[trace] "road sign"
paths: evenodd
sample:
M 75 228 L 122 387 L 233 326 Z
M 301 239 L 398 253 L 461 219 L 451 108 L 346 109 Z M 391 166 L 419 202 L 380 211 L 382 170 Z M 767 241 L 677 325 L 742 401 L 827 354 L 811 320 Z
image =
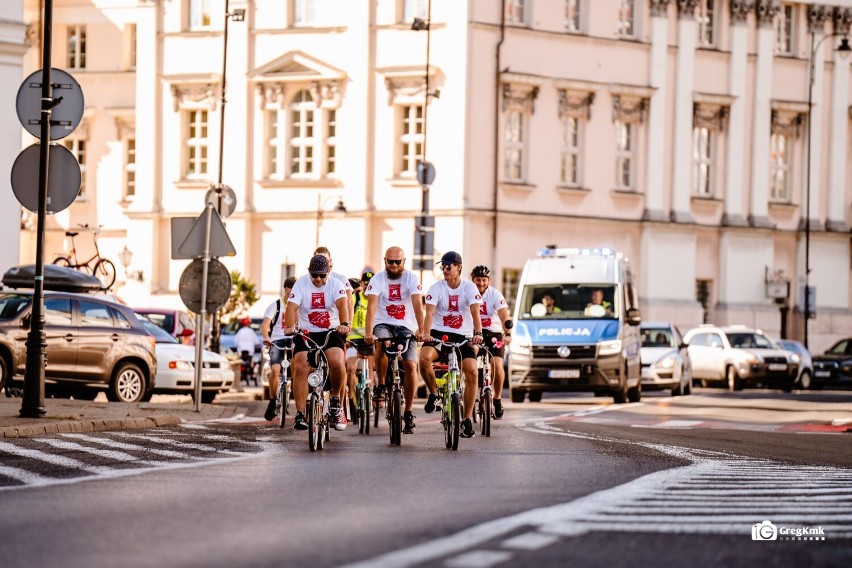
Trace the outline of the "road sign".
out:
M 223 306 L 231 295 L 232 280 L 226 266 L 216 259 L 210 259 L 208 265 L 206 307 L 206 313 L 213 313 Z M 202 298 L 203 259 L 196 259 L 188 265 L 182 274 L 179 281 L 179 294 L 182 300 L 189 310 L 197 314 L 201 314 Z
M 435 217 L 430 215 L 423 215 L 415 217 L 415 229 L 413 259 L 413 270 L 432 270 L 434 267 L 434 243 Z
M 211 257 L 236 256 L 236 251 L 218 214 L 213 208 L 207 207 L 203 213 L 198 217 L 185 239 L 178 248 L 179 253 L 194 258 L 202 256 L 205 250 L 205 242 L 207 222 L 207 218 L 210 217 L 210 233 L 209 248 Z
M 435 169 L 432 163 L 425 161 L 418 161 L 416 168 L 416 173 L 418 181 L 421 185 L 430 185 L 433 183 L 436 174 Z
M 205 203 L 212 203 L 222 217 L 227 218 L 235 211 L 237 203 L 237 198 L 233 189 L 225 184 L 220 186 L 210 189 L 205 196 Z
M 71 151 L 61 145 L 51 145 L 49 162 L 47 196 L 47 214 L 55 214 L 67 208 L 78 196 L 81 184 L 81 172 L 79 164 Z M 20 204 L 32 212 L 38 213 L 40 144 L 36 143 L 23 150 L 14 162 L 11 175 L 11 181 L 13 192 Z
M 808 286 L 808 319 L 816 319 L 816 309 L 817 305 L 816 288 L 815 286 Z M 805 292 L 805 287 L 800 285 L 799 292 L 799 305 L 804 312 Z
M 59 140 L 69 135 L 79 124 L 82 119 L 84 110 L 84 99 L 82 90 L 78 82 L 69 74 L 62 70 L 51 67 L 50 74 L 51 78 L 53 103 L 50 116 L 50 133 L 49 137 L 51 141 Z M 19 120 L 24 128 L 32 135 L 37 138 L 41 138 L 41 127 L 42 85 L 43 69 L 39 69 L 24 80 L 18 91 L 16 102 L 16 108 Z

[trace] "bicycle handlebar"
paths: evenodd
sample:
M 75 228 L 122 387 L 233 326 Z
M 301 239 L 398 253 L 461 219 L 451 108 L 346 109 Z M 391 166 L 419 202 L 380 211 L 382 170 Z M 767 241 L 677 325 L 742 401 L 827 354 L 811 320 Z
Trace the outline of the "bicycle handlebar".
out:
M 387 338 L 377 338 L 378 341 L 384 343 L 385 351 L 388 356 L 398 356 L 407 351 L 410 347 L 410 343 L 414 336 L 411 334 L 406 334 L 402 335 L 394 336 Z M 392 350 L 391 348 L 392 344 L 396 347 Z

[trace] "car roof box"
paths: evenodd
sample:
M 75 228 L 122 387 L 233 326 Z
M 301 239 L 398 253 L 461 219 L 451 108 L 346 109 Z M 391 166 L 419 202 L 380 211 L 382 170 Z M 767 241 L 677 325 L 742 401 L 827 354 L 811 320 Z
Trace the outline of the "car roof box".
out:
M 75 292 L 92 292 L 102 290 L 102 284 L 96 277 L 68 267 L 50 264 L 45 264 L 44 269 L 44 289 L 52 291 Z M 2 278 L 2 285 L 11 288 L 34 288 L 35 265 L 23 265 L 10 268 L 5 272 Z

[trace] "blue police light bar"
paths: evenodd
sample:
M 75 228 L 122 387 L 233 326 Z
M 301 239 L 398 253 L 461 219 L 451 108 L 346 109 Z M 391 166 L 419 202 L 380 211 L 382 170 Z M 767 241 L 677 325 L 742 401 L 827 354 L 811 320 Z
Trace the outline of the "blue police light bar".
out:
M 615 256 L 614 249 L 607 247 L 589 249 L 591 248 L 558 248 L 552 245 L 549 245 L 537 251 L 537 256 L 542 258 L 549 257 L 554 258 L 559 257 L 578 256 L 595 256 L 610 257 Z

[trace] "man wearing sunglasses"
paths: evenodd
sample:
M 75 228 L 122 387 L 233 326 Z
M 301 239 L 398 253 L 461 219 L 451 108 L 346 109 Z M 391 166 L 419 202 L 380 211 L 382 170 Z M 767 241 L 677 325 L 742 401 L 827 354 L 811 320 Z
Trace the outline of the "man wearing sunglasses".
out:
M 387 249 L 384 260 L 385 270 L 374 275 L 367 286 L 366 293 L 369 299 L 367 306 L 365 342 L 370 346 L 378 339 L 410 334 L 419 339 L 424 333 L 423 320 L 422 287 L 418 277 L 412 272 L 404 268 L 405 260 L 403 250 L 395 246 Z M 403 355 L 405 375 L 404 388 L 405 404 L 403 433 L 412 434 L 415 428 L 414 417 L 412 411 L 418 377 L 416 340 L 412 339 Z M 388 365 L 388 361 L 383 349 L 376 349 L 376 369 L 379 380 L 378 396 L 385 380 Z
M 461 367 L 465 378 L 464 407 L 465 416 L 462 425 L 461 437 L 472 438 L 475 434 L 472 423 L 477 387 L 476 351 L 473 346 L 481 344 L 483 340 L 482 325 L 480 314 L 481 297 L 477 288 L 471 281 L 462 279 L 462 258 L 457 252 L 451 251 L 444 254 L 440 262 L 444 279 L 434 283 L 427 292 L 426 303 L 425 323 L 431 326 L 430 337 L 439 338 L 447 336 L 449 342 L 459 343 L 472 336 L 469 342 L 459 348 L 461 359 Z M 420 360 L 420 369 L 430 393 L 424 410 L 429 414 L 435 411 L 438 397 L 434 371 L 432 365 L 439 357 L 439 352 L 427 342 L 421 347 Z
M 299 329 L 306 331 L 313 342 L 321 346 L 328 341 L 324 350 L 329 366 L 329 377 L 332 388 L 330 410 L 336 430 L 344 430 L 347 424 L 345 413 L 341 406 L 341 398 L 345 389 L 346 372 L 344 353 L 344 340 L 350 329 L 350 322 L 340 320 L 348 315 L 348 303 L 343 283 L 329 275 L 330 267 L 328 259 L 322 255 L 315 255 L 309 263 L 309 274 L 300 277 L 293 286 L 288 299 L 284 321 L 284 332 L 289 335 L 295 333 L 297 321 Z M 305 414 L 308 390 L 307 377 L 311 369 L 306 356 L 311 346 L 300 334 L 294 340 L 293 373 L 293 389 L 297 412 L 294 427 L 300 430 L 308 429 Z

